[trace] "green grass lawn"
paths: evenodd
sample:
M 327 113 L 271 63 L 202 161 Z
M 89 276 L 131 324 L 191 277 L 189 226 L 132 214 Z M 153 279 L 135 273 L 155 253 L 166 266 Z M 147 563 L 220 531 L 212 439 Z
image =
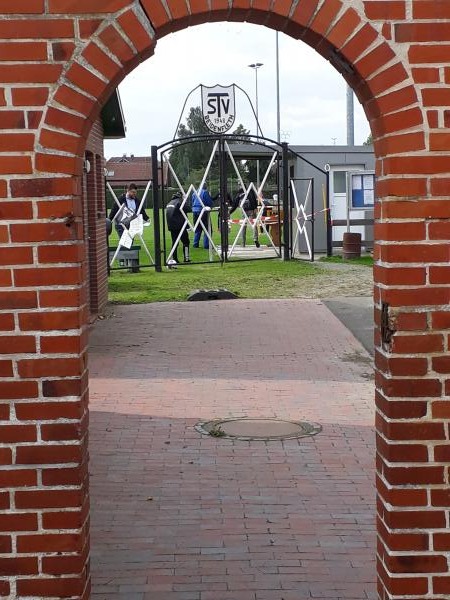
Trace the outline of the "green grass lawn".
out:
M 164 301 L 185 301 L 190 292 L 199 289 L 209 289 L 226 288 L 242 298 L 272 298 L 291 297 L 303 278 L 313 277 L 320 271 L 320 267 L 307 262 L 295 261 L 284 262 L 278 259 L 219 264 L 183 265 L 171 270 L 164 268 L 159 274 L 151 268 L 143 269 L 138 273 L 130 273 L 126 271 L 113 271 L 109 279 L 109 300 L 115 303 L 140 303 Z
M 155 257 L 154 246 L 153 213 L 151 209 L 147 209 L 147 213 L 151 219 L 151 226 L 144 228 L 143 239 L 153 258 Z M 209 261 L 209 253 L 202 248 L 196 249 L 192 247 L 193 237 L 193 233 L 189 233 L 191 241 L 190 253 L 192 262 L 202 262 Z M 217 211 L 213 211 L 211 215 L 212 235 L 214 243 L 217 247 L 220 246 L 220 233 L 218 229 Z M 151 265 L 150 260 L 138 237 L 134 238 L 134 245 L 141 245 L 140 256 L 140 265 Z M 229 232 L 229 245 L 230 249 L 239 231 L 239 224 L 233 224 Z M 113 227 L 113 231 L 109 238 L 109 247 L 115 247 L 118 243 L 118 235 Z M 166 228 L 165 232 L 167 256 L 171 248 L 171 239 L 169 231 Z M 262 246 L 266 245 L 270 243 L 267 235 L 259 233 L 259 240 Z M 252 229 L 248 225 L 246 236 L 247 244 L 253 244 L 252 237 Z M 220 263 L 220 257 L 213 250 L 212 257 L 212 262 Z M 182 245 L 180 244 L 178 250 L 179 258 L 182 258 Z M 160 222 L 162 228 L 163 220 L 162 211 L 160 211 Z M 201 244 L 203 244 L 203 238 L 204 234 L 202 230 Z M 192 223 L 192 214 L 189 212 L 189 217 Z M 115 262 L 114 267 L 119 266 Z
M 345 259 L 339 255 L 328 257 L 321 257 L 319 262 L 327 262 L 345 264 L 355 264 L 362 265 L 370 267 L 373 267 L 373 257 L 370 255 L 363 255 L 357 258 Z
M 137 236 L 133 244 L 141 246 L 140 255 L 140 263 L 143 267 L 139 273 L 129 273 L 128 269 L 122 270 L 112 270 L 109 279 L 109 300 L 114 303 L 140 303 L 164 301 L 184 301 L 193 290 L 200 289 L 210 289 L 225 288 L 243 298 L 272 298 L 295 297 L 305 278 L 313 278 L 324 273 L 319 263 L 313 264 L 309 262 L 295 260 L 284 262 L 277 258 L 266 260 L 257 260 L 245 262 L 233 260 L 221 266 L 219 257 L 213 252 L 213 263 L 181 265 L 176 269 L 169 270 L 163 266 L 163 272 L 157 273 L 152 267 L 144 268 L 151 263 Z M 353 263 L 372 266 L 373 262 L 372 257 L 368 256 L 345 261 L 339 256 L 319 259 L 329 262 Z M 191 258 L 193 262 L 205 262 L 209 260 L 209 253 L 202 248 L 192 249 L 192 233 L 191 236 Z M 153 257 L 155 256 L 154 247 L 153 226 L 144 228 L 143 238 Z M 213 212 L 212 221 L 214 230 L 213 237 L 216 244 L 220 244 L 220 237 L 217 228 L 217 214 Z M 117 245 L 118 238 L 115 229 L 109 239 L 110 247 Z M 237 225 L 233 225 L 230 234 L 230 247 L 239 229 Z M 253 244 L 251 227 L 247 228 L 247 243 Z M 263 246 L 268 243 L 267 236 L 260 234 L 260 241 Z M 171 248 L 170 235 L 166 231 L 167 251 Z M 179 258 L 183 257 L 180 243 L 179 250 Z

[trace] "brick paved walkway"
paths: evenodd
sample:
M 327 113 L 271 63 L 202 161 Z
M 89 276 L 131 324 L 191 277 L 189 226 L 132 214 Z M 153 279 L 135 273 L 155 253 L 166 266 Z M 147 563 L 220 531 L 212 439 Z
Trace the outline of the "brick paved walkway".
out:
M 362 600 L 375 598 L 375 501 L 374 482 L 373 381 L 368 355 L 344 326 L 317 300 L 240 301 L 169 303 L 114 308 L 114 315 L 97 324 L 91 338 L 91 471 L 93 600 Z M 324 427 L 316 437 L 284 441 L 250 442 L 202 436 L 193 429 L 199 420 L 243 415 L 315 421 Z

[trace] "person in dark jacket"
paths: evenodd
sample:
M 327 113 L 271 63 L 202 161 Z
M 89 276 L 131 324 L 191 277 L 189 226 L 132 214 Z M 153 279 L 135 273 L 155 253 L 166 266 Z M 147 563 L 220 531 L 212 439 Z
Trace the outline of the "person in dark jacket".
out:
M 236 195 L 233 200 L 233 204 L 230 211 L 230 215 L 239 207 L 241 207 L 249 219 L 255 219 L 258 212 L 258 203 L 256 194 L 253 188 L 250 189 L 245 200 L 245 191 L 241 186 L 238 190 Z M 253 238 L 256 248 L 260 247 L 258 232 L 258 227 L 253 223 Z M 247 225 L 244 223 L 242 230 L 242 246 L 246 246 L 246 235 Z
M 227 201 L 227 212 L 228 218 L 235 209 L 233 199 L 229 191 L 226 195 Z M 218 231 L 221 231 L 222 208 L 221 196 L 220 193 L 217 194 L 217 198 L 219 201 L 219 208 L 217 218 L 217 225 Z
M 202 215 L 201 219 L 206 231 L 209 231 L 210 215 L 210 211 L 214 201 L 209 192 L 205 183 L 199 195 L 194 191 L 192 195 L 192 208 L 194 224 L 196 224 L 205 206 L 205 209 Z M 204 232 L 199 220 L 195 230 L 193 247 L 198 249 L 202 231 L 203 233 L 203 245 L 204 249 L 209 249 L 209 241 L 208 237 Z
M 181 232 L 182 232 L 180 239 L 183 246 L 183 254 L 184 262 L 190 262 L 189 251 L 190 241 L 187 227 L 187 223 L 183 214 L 181 211 L 182 200 L 182 196 L 181 192 L 175 192 L 166 207 L 166 218 L 167 226 L 171 234 L 173 248 Z M 178 262 L 178 257 L 177 252 L 178 242 L 173 253 L 173 258 L 177 264 Z M 187 202 L 182 209 L 186 212 L 188 211 Z
M 115 201 L 111 209 L 108 217 L 110 221 L 114 220 L 115 228 L 120 238 L 124 230 L 123 224 L 121 224 L 121 220 L 125 207 L 130 210 L 133 214 L 137 215 L 139 210 L 139 201 L 137 197 L 137 187 L 135 183 L 130 183 L 127 188 L 127 191 L 119 199 L 119 205 Z M 143 215 L 143 220 L 147 222 L 150 219 L 143 208 L 139 213 Z

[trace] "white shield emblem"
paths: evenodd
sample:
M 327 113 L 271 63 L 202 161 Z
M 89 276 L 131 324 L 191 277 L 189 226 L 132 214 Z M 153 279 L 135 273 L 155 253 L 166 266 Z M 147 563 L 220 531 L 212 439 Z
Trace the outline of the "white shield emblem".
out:
M 202 109 L 204 121 L 207 127 L 214 133 L 225 133 L 233 126 L 235 119 L 235 92 L 234 85 L 228 86 L 223 86 L 217 85 L 213 87 L 207 87 L 202 85 Z

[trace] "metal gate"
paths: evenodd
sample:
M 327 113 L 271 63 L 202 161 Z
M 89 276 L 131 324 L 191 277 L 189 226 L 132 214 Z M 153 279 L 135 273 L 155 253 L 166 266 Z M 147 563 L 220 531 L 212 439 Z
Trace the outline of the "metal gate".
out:
M 186 231 L 191 238 L 197 232 L 203 239 L 203 245 L 190 254 L 190 262 L 200 263 L 281 258 L 288 261 L 291 257 L 291 213 L 289 187 L 288 146 L 263 137 L 230 135 L 197 135 L 177 139 L 162 145 L 152 147 L 153 197 L 153 213 L 155 232 L 155 264 L 157 271 L 164 265 L 171 265 L 181 241 L 186 239 Z M 196 173 L 197 179 L 187 177 L 172 163 L 173 152 L 188 144 L 198 144 L 211 147 L 203 170 Z M 182 216 L 182 223 L 176 235 L 169 234 L 166 221 L 166 207 L 174 193 L 179 193 L 181 202 L 179 209 Z M 202 191 L 207 183 L 212 190 L 213 206 L 202 200 Z M 256 197 L 257 205 L 255 209 L 249 209 L 250 196 Z M 250 175 L 249 161 L 255 161 L 257 172 Z M 198 199 L 196 210 L 192 210 L 192 200 L 195 195 Z
M 152 146 L 152 176 L 140 201 L 138 213 L 146 204 L 147 198 L 151 196 L 150 208 L 153 212 L 153 222 L 144 239 L 142 221 L 135 220 L 115 247 L 109 247 L 109 268 L 129 268 L 133 271 L 143 267 L 151 267 L 159 271 L 177 261 L 180 247 L 188 243 L 190 250 L 199 237 L 203 238 L 201 246 L 190 253 L 189 263 L 220 263 L 244 260 L 279 259 L 286 260 L 304 258 L 314 261 L 314 236 L 316 215 L 323 213 L 326 224 L 328 254 L 331 254 L 331 228 L 328 195 L 323 197 L 323 208 L 316 210 L 314 202 L 314 177 L 301 178 L 295 177 L 294 162 L 300 160 L 328 177 L 327 173 L 297 153 L 285 143 L 278 143 L 265 137 L 230 135 L 197 135 L 173 140 L 160 146 Z M 192 175 L 187 171 L 182 172 L 174 159 L 175 153 L 190 144 L 196 144 L 203 149 L 205 157 L 201 168 Z M 174 194 L 179 194 L 179 221 L 176 231 L 169 229 L 166 220 L 167 206 Z M 212 190 L 213 204 L 202 200 L 202 191 L 207 182 Z M 121 203 L 108 182 L 107 187 L 118 207 Z M 249 200 L 252 196 L 256 201 L 255 209 L 249 210 Z M 198 196 L 196 210 L 192 204 L 193 196 Z

